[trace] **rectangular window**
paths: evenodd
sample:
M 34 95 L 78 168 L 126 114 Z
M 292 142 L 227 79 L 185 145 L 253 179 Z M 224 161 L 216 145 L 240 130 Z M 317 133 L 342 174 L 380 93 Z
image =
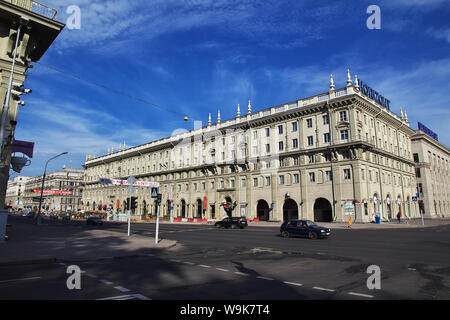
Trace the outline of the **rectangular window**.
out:
M 279 183 L 280 185 L 284 185 L 285 180 L 284 179 L 284 175 L 280 175 L 282 176 L 279 176 Z
M 324 133 L 324 143 L 329 143 L 331 141 L 330 134 L 331 133 Z
M 340 114 L 340 121 L 347 121 L 347 111 L 341 111 Z
M 293 183 L 295 184 L 299 184 L 299 174 L 294 174 L 293 177 Z
M 297 122 L 293 122 L 292 125 L 292 132 L 297 132 L 298 128 L 298 126 Z
M 278 127 L 279 134 L 283 134 L 283 127 L 284 126 L 280 125 Z
M 266 128 L 265 131 L 266 129 L 266 137 L 269 137 L 270 135 L 270 128 Z
M 258 186 L 258 178 L 253 178 L 253 186 L 256 187 Z
M 266 180 L 266 186 L 270 186 L 271 182 L 271 177 L 267 177 L 265 178 Z
M 351 178 L 351 173 L 350 169 L 344 169 L 344 180 L 350 180 Z
M 421 173 L 420 168 L 417 168 L 416 171 L 416 176 L 417 178 L 421 178 Z
M 308 138 L 308 146 L 313 146 L 314 145 L 314 141 L 313 136 L 308 136 L 307 140 Z
M 349 135 L 349 134 L 348 130 L 341 130 L 341 141 L 348 141 Z
M 298 139 L 293 139 L 293 147 L 294 149 L 298 148 Z
M 323 118 L 323 123 L 324 125 L 328 125 L 329 123 L 329 116 L 328 115 L 324 115 Z
M 332 171 L 326 171 L 326 181 L 331 181 L 332 179 Z
M 416 153 L 413 154 L 414 162 L 418 163 L 419 161 L 419 155 Z
M 279 151 L 283 151 L 284 149 L 284 145 L 283 141 L 280 141 L 279 144 Z
M 313 124 L 312 119 L 308 119 L 306 120 L 307 124 L 307 128 L 312 128 Z
M 266 144 L 266 153 L 270 153 L 270 144 Z
M 299 165 L 300 159 L 298 156 L 296 157 L 294 157 L 294 165 L 297 166 Z
M 312 172 L 310 174 L 309 172 L 310 182 L 315 182 L 315 174 L 316 173 Z
M 309 155 L 309 162 L 310 164 L 315 163 L 315 156 L 313 155 Z

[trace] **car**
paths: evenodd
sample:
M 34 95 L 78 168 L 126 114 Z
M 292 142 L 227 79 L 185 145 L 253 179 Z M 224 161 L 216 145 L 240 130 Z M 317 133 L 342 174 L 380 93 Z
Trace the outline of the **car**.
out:
M 96 217 L 88 217 L 86 221 L 87 225 L 103 225 L 103 221 L 100 218 Z
M 30 218 L 34 218 L 34 217 L 36 213 L 33 211 L 31 211 L 27 213 L 26 217 Z
M 331 229 L 323 227 L 317 225 L 313 222 L 309 220 L 287 220 L 280 226 L 280 233 L 282 237 L 287 238 L 291 236 L 295 236 L 306 237 L 310 239 L 325 238 L 331 235 Z
M 248 224 L 246 218 L 242 217 L 227 217 L 222 220 L 215 223 L 215 227 L 218 228 L 231 228 L 233 229 L 238 228 L 243 229 L 248 226 Z

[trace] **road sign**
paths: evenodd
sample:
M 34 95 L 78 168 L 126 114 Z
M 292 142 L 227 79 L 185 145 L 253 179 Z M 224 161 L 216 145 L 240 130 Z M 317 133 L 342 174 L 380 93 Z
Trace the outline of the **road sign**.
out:
M 412 200 L 413 202 L 417 202 L 418 200 L 417 196 L 412 196 Z
M 151 197 L 152 199 L 156 199 L 158 196 L 158 188 L 152 188 L 151 191 Z
M 137 181 L 135 177 L 134 176 L 130 176 L 127 180 L 127 182 L 131 185 L 132 185 Z
M 131 187 L 128 187 L 127 191 L 128 189 L 128 194 L 134 194 L 135 190 L 135 188 L 130 186 Z

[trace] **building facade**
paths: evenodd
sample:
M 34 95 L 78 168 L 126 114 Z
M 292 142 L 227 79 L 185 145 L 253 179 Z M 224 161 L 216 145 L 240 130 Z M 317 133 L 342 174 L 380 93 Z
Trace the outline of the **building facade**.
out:
M 24 208 L 23 196 L 24 194 L 26 182 L 32 177 L 22 176 L 18 176 L 12 180 L 8 181 L 8 186 L 6 194 L 5 204 L 10 207 L 17 209 Z
M 84 182 L 83 181 L 84 169 L 74 169 L 64 168 L 62 170 L 46 174 L 45 180 L 41 212 L 56 212 L 54 213 L 76 212 L 81 209 L 81 202 Z M 43 175 L 29 179 L 26 183 L 24 197 L 24 207 L 34 210 L 38 210 L 42 184 Z
M 11 155 L 14 145 L 14 139 L 19 109 L 22 90 L 22 86 L 26 78 L 25 72 L 31 67 L 30 62 L 38 62 L 65 26 L 57 20 L 57 11 L 47 7 L 35 1 L 29 0 L 0 0 L 0 94 L 2 121 L 0 128 L 2 132 L 3 141 L 0 141 L 0 203 L 5 203 L 6 190 L 8 184 L 11 161 Z M 13 73 L 12 82 L 12 89 L 17 92 L 9 94 L 9 89 L 11 73 Z M 17 42 L 17 51 L 14 50 Z M 14 72 L 12 72 L 14 62 L 14 67 Z M 14 52 L 16 57 L 14 61 Z M 9 97 L 9 105 L 7 103 Z
M 239 105 L 236 118 L 221 122 L 219 112 L 217 122 L 213 124 L 210 117 L 208 125 L 145 144 L 96 158 L 89 157 L 85 163 L 85 178 L 86 188 L 83 194 L 84 210 L 92 209 L 100 205 L 112 205 L 117 212 L 123 212 L 128 187 L 99 184 L 99 178 L 112 178 L 125 180 L 134 175 L 138 181 L 159 181 L 162 200 L 159 211 L 163 217 L 175 217 L 220 219 L 227 214 L 252 219 L 279 221 L 289 218 L 302 218 L 317 221 L 347 221 L 349 213 L 355 221 L 370 222 L 377 216 L 384 220 L 395 219 L 397 212 L 412 218 L 419 215 L 418 209 L 412 198 L 416 193 L 415 172 L 411 149 L 411 138 L 415 132 L 410 127 L 406 116 L 399 116 L 365 94 L 356 79 L 353 84 L 348 71 L 347 87 L 335 90 L 332 79 L 329 92 L 252 113 L 250 101 L 247 114 L 241 115 Z M 137 187 L 134 196 L 138 197 L 137 215 L 152 214 L 156 209 L 156 202 L 151 196 L 149 188 Z
M 420 130 L 419 130 L 412 136 L 412 148 L 416 171 L 416 178 L 418 199 L 420 202 L 419 207 L 424 216 L 428 218 L 448 217 L 450 214 L 450 184 L 449 169 L 450 152 L 447 147 Z

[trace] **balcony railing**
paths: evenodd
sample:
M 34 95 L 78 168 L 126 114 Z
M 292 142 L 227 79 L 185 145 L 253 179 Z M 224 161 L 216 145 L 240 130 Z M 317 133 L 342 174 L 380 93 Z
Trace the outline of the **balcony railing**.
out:
M 51 19 L 56 20 L 57 18 L 57 10 L 52 8 L 50 8 L 38 2 L 30 0 L 4 0 L 4 1 L 25 9 Z

